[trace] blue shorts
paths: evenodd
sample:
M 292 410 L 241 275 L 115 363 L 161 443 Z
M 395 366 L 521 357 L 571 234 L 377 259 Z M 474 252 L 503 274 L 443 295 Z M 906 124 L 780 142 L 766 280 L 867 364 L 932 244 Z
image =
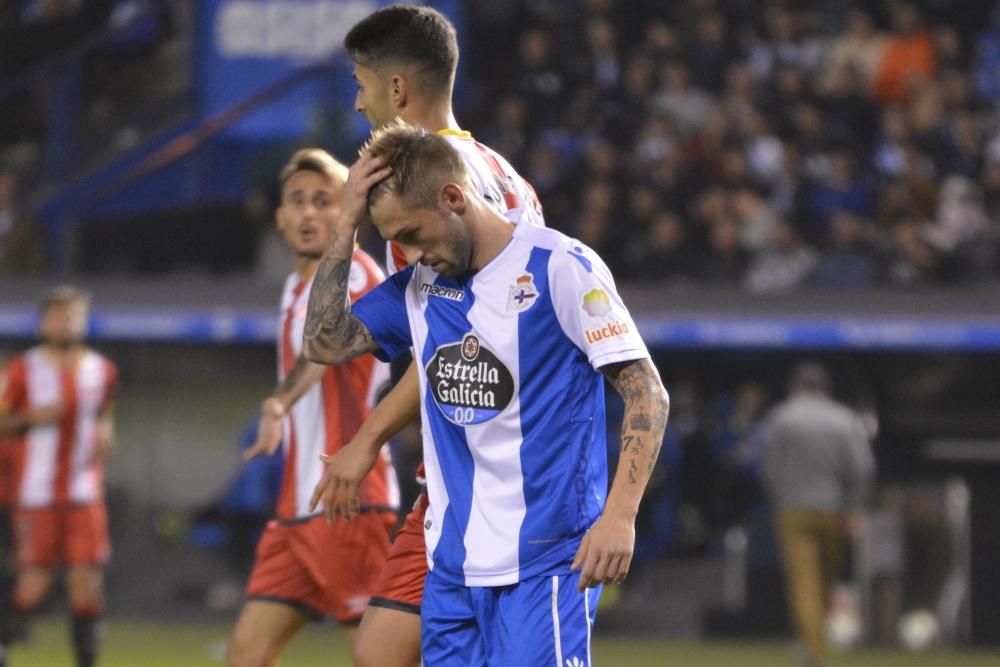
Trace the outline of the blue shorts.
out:
M 580 593 L 577 589 L 579 574 L 533 577 L 512 585 L 493 587 L 466 587 L 447 582 L 432 570 L 427 576 L 421 610 L 421 627 L 423 664 L 429 667 L 531 666 L 590 667 L 591 629 L 595 620 L 600 587 Z

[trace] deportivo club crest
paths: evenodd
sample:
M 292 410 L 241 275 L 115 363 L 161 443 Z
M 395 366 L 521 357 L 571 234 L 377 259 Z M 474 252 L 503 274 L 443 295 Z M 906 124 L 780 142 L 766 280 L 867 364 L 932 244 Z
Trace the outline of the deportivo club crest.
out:
M 514 284 L 510 286 L 508 297 L 507 310 L 516 312 L 523 311 L 531 307 L 535 302 L 538 296 L 538 292 L 536 287 L 533 282 L 533 275 L 530 273 L 524 273 L 516 278 Z

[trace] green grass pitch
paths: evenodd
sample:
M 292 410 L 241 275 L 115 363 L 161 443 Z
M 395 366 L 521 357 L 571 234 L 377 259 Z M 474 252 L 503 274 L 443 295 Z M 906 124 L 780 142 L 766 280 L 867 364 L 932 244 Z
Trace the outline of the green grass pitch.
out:
M 101 667 L 217 667 L 221 665 L 228 625 L 221 623 L 160 623 L 111 619 L 107 625 Z M 791 667 L 787 644 L 769 642 L 724 642 L 704 643 L 657 640 L 653 638 L 598 637 L 594 639 L 593 662 L 600 667 Z M 1000 664 L 1000 651 L 954 652 L 938 651 L 918 655 L 875 649 L 835 655 L 830 667 L 995 667 Z M 311 626 L 293 641 L 282 662 L 283 667 L 347 667 L 350 663 L 345 636 L 331 625 Z M 58 618 L 48 618 L 34 624 L 30 642 L 17 646 L 12 654 L 11 667 L 70 667 L 72 663 L 65 622 Z

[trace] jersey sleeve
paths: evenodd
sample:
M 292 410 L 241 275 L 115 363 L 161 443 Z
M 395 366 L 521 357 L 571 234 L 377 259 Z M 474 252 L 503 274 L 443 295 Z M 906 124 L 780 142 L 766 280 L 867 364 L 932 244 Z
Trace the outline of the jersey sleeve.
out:
M 617 291 L 610 271 L 598 255 L 584 245 L 576 241 L 556 246 L 549 267 L 549 281 L 554 308 L 563 331 L 587 356 L 592 366 L 597 369 L 612 363 L 648 358 L 649 353 L 629 313 Z
M 4 414 L 23 411 L 27 406 L 27 387 L 26 368 L 23 359 L 19 357 L 10 362 L 5 368 L 0 369 L 0 414 Z
M 414 269 L 409 267 L 394 274 L 362 297 L 353 305 L 352 312 L 366 327 L 380 348 L 372 353 L 381 361 L 390 361 L 404 352 L 408 351 L 412 344 L 412 339 L 407 310 L 405 293 Z
M 353 303 L 384 281 L 384 274 L 370 255 L 360 249 L 356 249 L 353 254 L 351 267 L 349 271 L 348 282 L 348 287 L 350 298 Z

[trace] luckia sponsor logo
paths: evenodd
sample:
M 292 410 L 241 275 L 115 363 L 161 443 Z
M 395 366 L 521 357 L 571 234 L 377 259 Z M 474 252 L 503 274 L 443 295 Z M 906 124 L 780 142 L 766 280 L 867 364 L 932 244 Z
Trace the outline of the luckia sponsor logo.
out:
M 427 379 L 435 400 L 445 417 L 454 423 L 462 426 L 482 423 L 496 416 L 510 404 L 514 393 L 514 381 L 511 373 L 493 352 L 481 344 L 480 339 L 475 334 L 469 333 L 464 336 L 462 341 L 440 346 L 426 366 Z
M 631 328 L 628 322 L 617 320 L 606 320 L 601 326 L 591 327 L 584 327 L 583 331 L 588 344 L 593 345 L 618 337 L 623 336 L 631 332 Z M 603 289 L 593 288 L 583 296 L 581 307 L 591 319 L 605 319 L 612 311 L 609 295 Z

